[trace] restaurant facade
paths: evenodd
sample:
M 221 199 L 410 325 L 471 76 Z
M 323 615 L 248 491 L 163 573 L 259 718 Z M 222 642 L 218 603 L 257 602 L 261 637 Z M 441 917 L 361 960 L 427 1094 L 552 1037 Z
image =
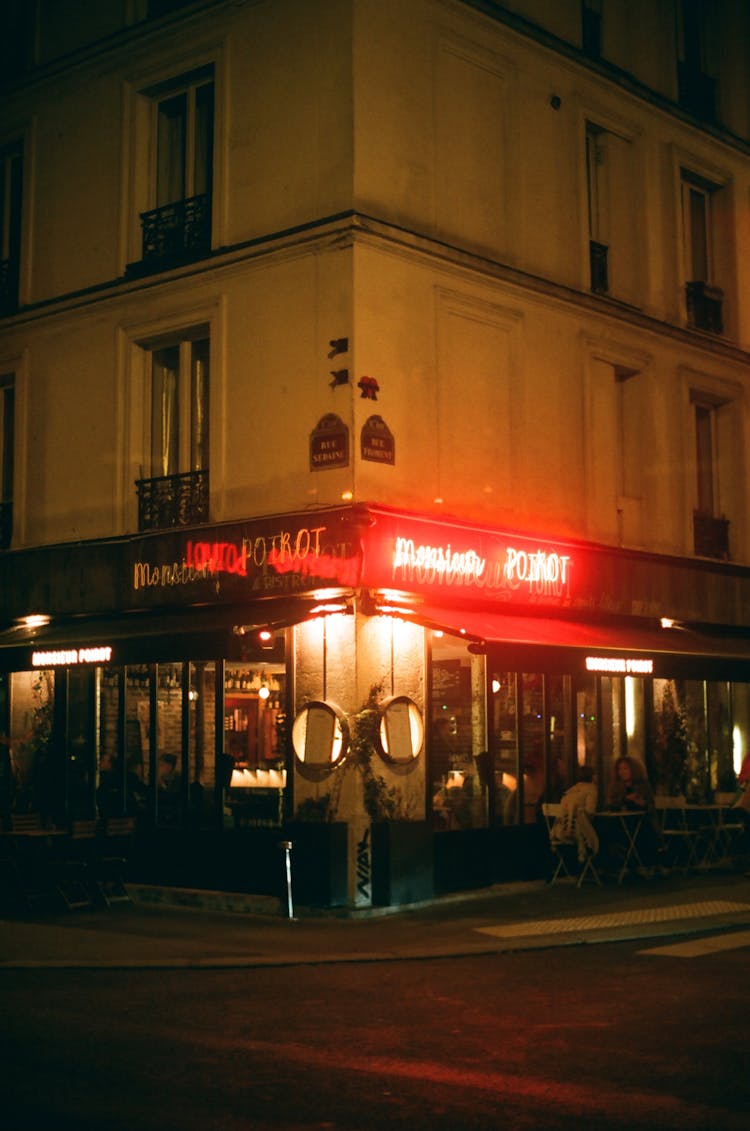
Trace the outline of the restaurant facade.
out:
M 554 540 L 361 503 L 91 542 L 12 551 L 0 556 L 1 673 L 2 813 L 37 810 L 48 823 L 66 826 L 74 819 L 131 815 L 136 821 L 130 879 L 143 883 L 281 896 L 284 880 L 280 845 L 290 841 L 295 897 L 311 904 L 361 906 L 411 902 L 444 891 L 547 874 L 548 856 L 540 805 L 590 766 L 604 797 L 616 757 L 627 752 L 645 763 L 655 790 L 700 803 L 734 787 L 750 736 L 750 570 L 734 564 L 672 558 L 589 543 Z

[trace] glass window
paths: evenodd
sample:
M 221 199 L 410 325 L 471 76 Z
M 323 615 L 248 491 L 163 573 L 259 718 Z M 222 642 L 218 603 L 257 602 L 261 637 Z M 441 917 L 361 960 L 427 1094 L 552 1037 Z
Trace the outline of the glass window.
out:
M 283 660 L 262 660 L 257 658 L 243 663 L 226 663 L 225 668 L 224 693 L 225 817 L 237 827 L 279 825 L 283 817 L 283 792 L 286 786 L 285 749 L 285 718 L 286 674 Z
M 157 167 L 156 206 L 168 205 L 197 195 L 210 193 L 213 150 L 213 81 L 198 81 L 187 85 L 184 89 L 157 101 L 155 105 L 157 124 Z
M 11 313 L 17 309 L 18 301 L 21 243 L 22 179 L 22 144 L 18 142 L 0 149 L 0 315 Z
M 433 633 L 429 664 L 430 694 L 430 712 L 428 722 L 428 767 L 434 827 L 438 830 L 452 830 L 486 826 L 488 819 L 489 789 L 489 756 L 487 748 L 485 705 L 485 657 L 471 654 L 465 642 L 452 636 Z
M 176 343 L 152 351 L 151 411 L 151 473 L 156 476 L 174 475 L 182 472 L 206 470 L 208 466 L 209 442 L 209 338 L 201 336 L 197 338 L 188 336 Z

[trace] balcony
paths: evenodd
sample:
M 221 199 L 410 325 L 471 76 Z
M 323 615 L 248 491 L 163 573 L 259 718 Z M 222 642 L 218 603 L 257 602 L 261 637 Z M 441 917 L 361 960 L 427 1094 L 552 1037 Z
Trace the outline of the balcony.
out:
M 13 505 L 12 501 L 4 501 L 0 503 L 0 550 L 9 549 L 11 544 L 13 525 Z
M 142 232 L 142 257 L 140 262 L 129 265 L 128 271 L 132 274 L 140 274 L 165 269 L 198 259 L 208 254 L 211 246 L 211 198 L 209 194 L 201 194 L 142 213 L 140 217 Z
M 138 528 L 141 532 L 193 525 L 207 522 L 209 511 L 209 475 L 207 470 L 155 477 L 136 481 L 138 501 Z
M 698 511 L 694 511 L 693 521 L 694 533 L 694 551 L 697 556 L 723 560 L 729 560 L 729 520 L 722 517 L 717 517 Z
M 689 327 L 717 334 L 723 334 L 723 319 L 722 315 L 723 291 L 719 288 L 710 286 L 703 281 L 686 282 L 686 300 L 687 318 Z
M 590 268 L 591 288 L 592 292 L 604 294 L 608 293 L 608 246 L 591 239 L 590 244 Z

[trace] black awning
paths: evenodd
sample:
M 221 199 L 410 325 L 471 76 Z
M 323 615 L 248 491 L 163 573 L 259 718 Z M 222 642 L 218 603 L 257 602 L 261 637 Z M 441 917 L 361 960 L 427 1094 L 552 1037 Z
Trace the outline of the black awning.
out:
M 415 610 L 409 618 L 429 627 L 464 637 L 510 667 L 523 670 L 587 671 L 618 676 L 623 674 L 669 676 L 688 678 L 750 680 L 750 631 L 705 632 L 678 626 L 667 628 L 637 624 L 620 624 L 538 616 L 506 615 L 426 604 Z
M 115 616 L 69 618 L 33 628 L 22 625 L 0 632 L 0 669 L 6 671 L 22 670 L 42 666 L 31 659 L 35 652 L 60 652 L 111 648 L 109 663 L 113 665 L 187 660 L 228 659 L 241 659 L 250 642 L 251 630 L 256 627 L 281 629 L 300 622 L 314 615 L 321 602 L 306 596 L 297 598 L 267 599 L 250 602 L 241 606 L 197 606 L 161 612 L 130 613 Z M 53 666 L 66 666 L 63 662 Z

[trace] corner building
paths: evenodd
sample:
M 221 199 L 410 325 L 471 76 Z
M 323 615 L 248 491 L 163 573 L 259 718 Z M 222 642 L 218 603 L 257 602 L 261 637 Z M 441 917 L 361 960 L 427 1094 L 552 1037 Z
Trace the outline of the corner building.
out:
M 320 905 L 412 902 L 438 892 L 545 874 L 547 851 L 538 802 L 589 765 L 605 793 L 616 756 L 627 751 L 644 762 L 655 790 L 703 801 L 732 788 L 750 741 L 750 520 L 747 464 L 750 295 L 750 13 L 743 4 L 604 0 L 290 0 L 29 4 L 11 0 L 2 9 L 0 340 L 0 812 L 37 811 L 50 823 L 132 814 L 136 822 L 130 874 L 141 882 L 281 894 L 283 841 L 290 839 L 296 899 Z

